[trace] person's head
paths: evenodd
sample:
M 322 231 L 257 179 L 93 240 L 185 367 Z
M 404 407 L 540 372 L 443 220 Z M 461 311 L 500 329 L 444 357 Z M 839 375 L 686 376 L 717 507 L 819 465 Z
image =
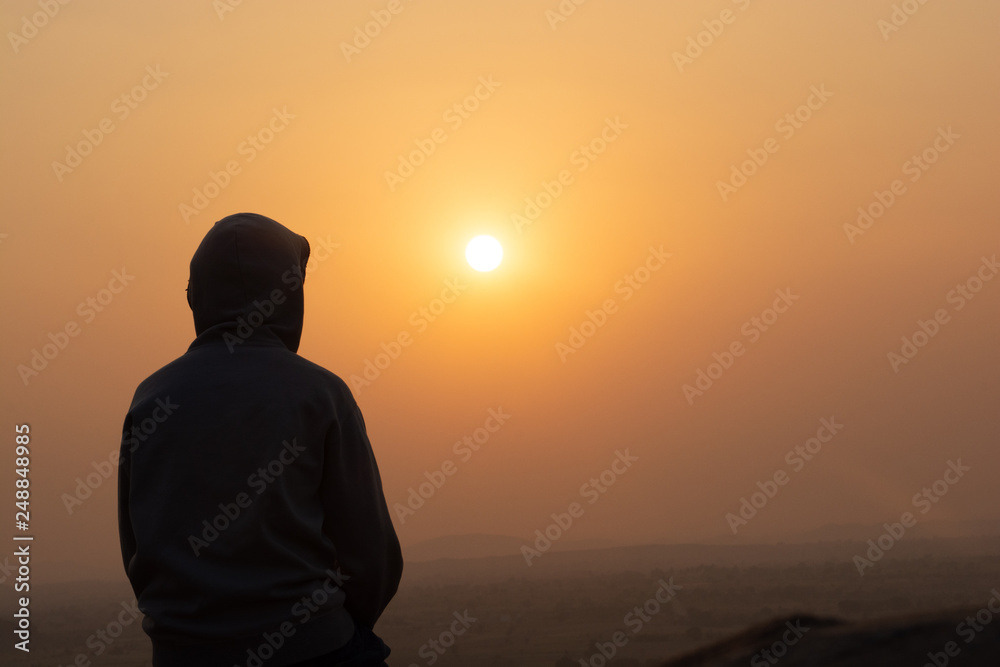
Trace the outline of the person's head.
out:
M 292 352 L 297 351 L 302 330 L 304 306 L 303 285 L 310 248 L 307 240 L 271 219 L 254 213 L 238 213 L 219 220 L 206 234 L 191 260 L 187 299 L 192 310 L 197 336 L 212 328 L 228 334 L 227 339 L 237 344 L 259 335 L 277 336 Z

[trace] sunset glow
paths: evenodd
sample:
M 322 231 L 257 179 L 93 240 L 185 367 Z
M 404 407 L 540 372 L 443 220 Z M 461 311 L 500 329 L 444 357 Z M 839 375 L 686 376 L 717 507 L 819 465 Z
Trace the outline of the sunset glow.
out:
M 295 354 L 341 379 L 358 404 L 403 553 L 447 541 L 435 554 L 451 559 L 452 539 L 474 537 L 486 552 L 498 543 L 528 577 L 558 563 L 558 550 L 674 544 L 747 545 L 844 536 L 875 542 L 908 511 L 926 533 L 999 535 L 997 490 L 1000 377 L 1000 131 L 1000 1 L 796 0 L 424 0 L 92 2 L 9 0 L 3 3 L 0 266 L 4 411 L 12 454 L 15 424 L 30 424 L 32 576 L 123 581 L 115 498 L 123 419 L 138 382 L 187 352 L 196 334 L 187 289 L 194 252 L 216 222 L 237 212 L 265 215 L 305 240 L 309 261 L 293 262 L 277 293 L 240 315 L 247 333 L 292 293 L 305 314 Z M 482 616 L 491 633 L 520 626 L 519 600 Z M 581 644 L 550 647 L 549 667 L 567 650 L 574 663 L 585 655 Z M 11 454 L 0 473 L 10 500 L 17 477 Z M 570 599 L 564 609 L 618 609 L 595 595 L 593 605 Z M 852 592 L 860 585 L 849 555 L 842 564 L 855 579 L 830 588 Z M 393 654 L 397 665 L 417 661 L 416 645 Z M 678 594 L 677 608 L 701 609 L 688 595 L 699 583 Z M 483 664 L 531 665 L 514 654 Z M 212 477 L 192 459 L 192 484 Z M 862 585 L 892 571 L 888 557 Z M 724 630 L 706 620 L 705 637 L 720 638 Z M 70 665 L 70 655 L 34 660 Z M 222 504 L 242 489 L 219 491 Z M 544 642 L 562 636 L 539 627 Z

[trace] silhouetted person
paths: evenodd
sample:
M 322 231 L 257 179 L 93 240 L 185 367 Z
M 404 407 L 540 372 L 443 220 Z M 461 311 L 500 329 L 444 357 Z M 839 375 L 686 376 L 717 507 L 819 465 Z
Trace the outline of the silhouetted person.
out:
M 124 567 L 145 618 L 142 625 L 153 644 L 153 664 L 159 667 L 245 667 L 383 665 L 389 650 L 372 628 L 397 589 L 402 570 L 401 551 L 384 498 L 379 473 L 360 411 L 347 385 L 336 375 L 296 354 L 303 324 L 303 285 L 309 250 L 308 241 L 267 217 L 244 213 L 220 219 L 208 232 L 191 260 L 188 294 L 197 336 L 186 352 L 139 384 L 124 422 L 119 471 L 119 529 Z

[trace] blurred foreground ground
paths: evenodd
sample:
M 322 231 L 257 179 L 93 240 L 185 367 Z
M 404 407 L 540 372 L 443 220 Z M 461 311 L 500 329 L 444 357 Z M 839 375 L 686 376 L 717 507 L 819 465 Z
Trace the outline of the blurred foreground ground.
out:
M 389 665 L 570 667 L 585 662 L 602 666 L 602 652 L 615 654 L 609 664 L 630 667 L 707 665 L 923 665 L 953 641 L 959 653 L 940 665 L 998 665 L 1000 621 L 987 606 L 1000 584 L 1000 537 L 902 542 L 861 576 L 852 561 L 861 546 L 849 542 L 803 545 L 731 546 L 654 546 L 546 553 L 528 568 L 520 555 L 408 563 L 400 591 L 376 629 L 393 649 Z M 38 585 L 34 587 L 32 653 L 24 657 L 5 645 L 0 653 L 0 664 L 49 667 L 75 664 L 148 666 L 149 644 L 138 623 L 130 623 L 116 639 L 105 641 L 118 613 L 134 599 L 125 578 L 119 581 Z M 448 636 L 456 614 L 472 620 L 459 636 Z M 976 612 L 985 622 L 977 632 L 959 624 Z M 788 630 L 797 618 L 800 638 Z M 761 651 L 782 654 L 772 662 Z M 662 585 L 674 584 L 672 598 Z

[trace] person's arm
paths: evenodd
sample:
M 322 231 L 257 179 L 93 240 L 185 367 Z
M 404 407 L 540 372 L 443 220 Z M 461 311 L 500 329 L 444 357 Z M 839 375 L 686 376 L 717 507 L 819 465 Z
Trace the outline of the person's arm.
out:
M 131 522 L 129 507 L 130 470 L 132 442 L 131 431 L 131 414 L 128 414 L 125 419 L 119 455 L 118 476 L 118 523 L 120 543 L 123 561 L 126 573 L 128 572 L 129 564 L 136 550 L 136 542 Z
M 399 543 L 383 493 L 379 472 L 360 411 L 351 397 L 328 434 L 324 459 L 323 487 L 320 494 L 325 508 L 324 531 L 331 539 L 338 553 L 338 566 L 344 575 L 345 607 L 357 623 L 372 628 L 396 591 L 401 577 L 403 562 Z

